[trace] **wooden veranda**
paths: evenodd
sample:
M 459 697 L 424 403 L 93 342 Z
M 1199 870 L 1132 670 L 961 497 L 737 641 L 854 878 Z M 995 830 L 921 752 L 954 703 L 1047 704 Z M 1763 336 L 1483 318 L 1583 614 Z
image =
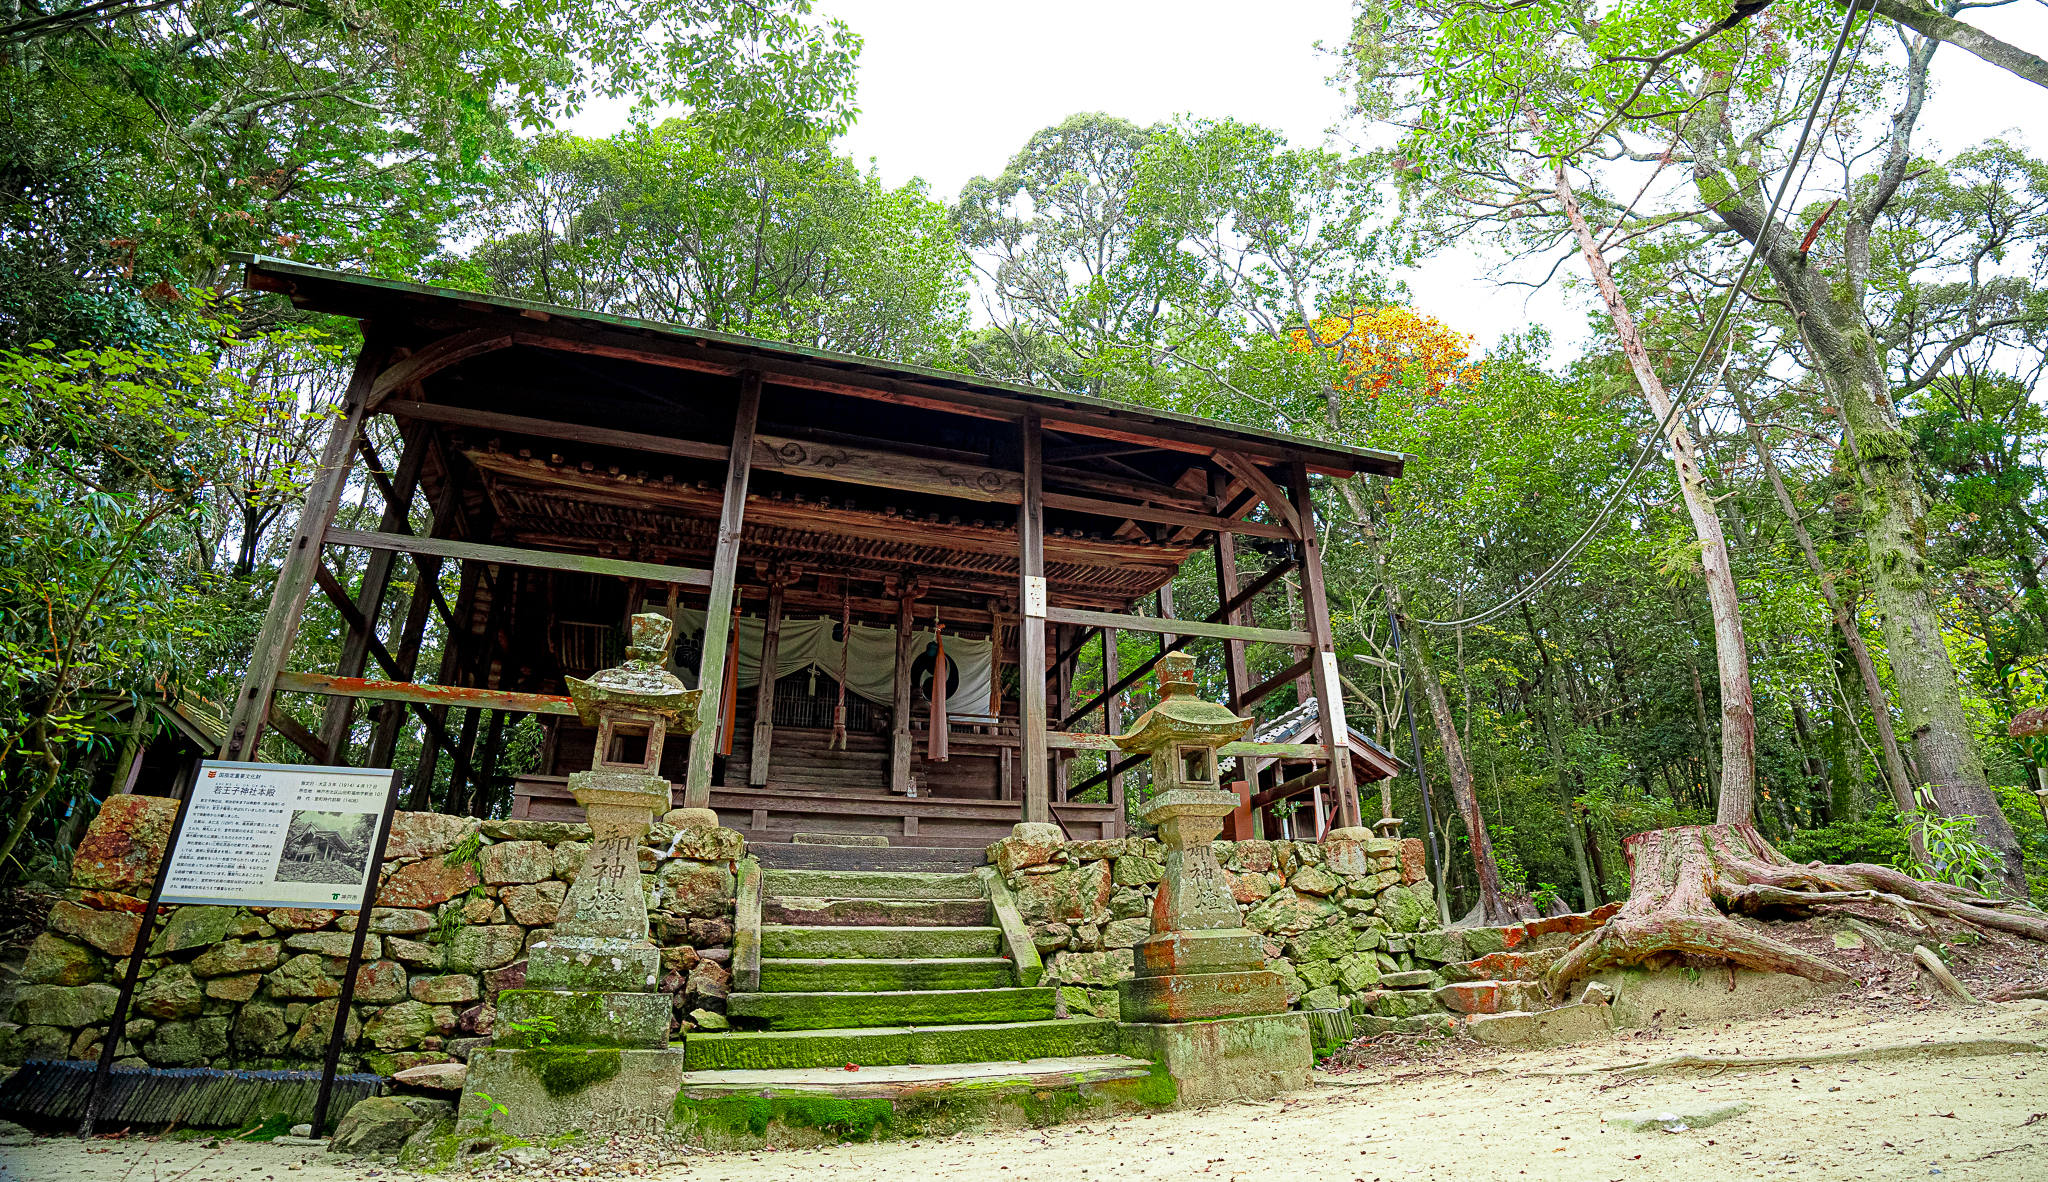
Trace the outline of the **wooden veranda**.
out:
M 1271 760 L 1320 766 L 1336 824 L 1359 824 L 1354 759 L 1335 759 L 1321 735 L 1346 734 L 1310 494 L 1312 477 L 1400 473 L 1403 457 L 1064 394 L 663 324 L 371 278 L 257 256 L 245 260 L 248 286 L 362 322 L 364 345 L 308 494 L 221 751 L 224 759 L 251 759 L 267 725 L 320 761 L 390 765 L 404 719 L 419 718 L 428 737 L 419 782 L 468 749 L 448 723 L 451 706 L 549 716 L 543 765 L 516 788 L 515 816 L 576 817 L 564 777 L 588 764 L 594 737 L 569 710 L 563 680 L 617 662 L 622 623 L 636 610 L 662 610 L 678 621 L 677 674 L 704 691 L 697 734 L 665 749 L 677 804 L 711 808 L 754 841 L 786 841 L 799 830 L 886 834 L 895 844 L 979 845 L 1021 820 L 1058 822 L 1077 838 L 1123 834 L 1122 764 L 1108 736 L 1122 727 L 1124 698 L 1159 658 L 1118 669 L 1118 632 L 1158 634 L 1159 654 L 1213 637 L 1233 705 L 1242 710 L 1304 677 L 1323 726 L 1312 743 L 1233 743 L 1245 779 Z M 295 630 L 315 587 L 333 602 L 350 629 L 332 673 L 290 669 Z M 1214 551 L 1220 609 L 1205 619 L 1173 619 L 1172 576 L 1200 548 Z M 1254 627 L 1247 607 L 1287 576 L 1300 586 L 1299 628 Z M 377 530 L 337 528 L 344 492 L 367 478 L 386 504 Z M 1106 691 L 1078 701 L 1073 671 L 1085 645 L 1103 644 Z M 369 454 L 364 424 L 375 414 L 393 417 L 402 449 L 389 466 Z M 280 692 L 325 696 L 317 733 L 273 706 Z M 331 546 L 368 551 L 359 585 L 348 588 L 321 556 Z M 1288 667 L 1253 685 L 1246 646 L 1281 645 Z M 433 615 L 452 637 L 434 676 L 416 666 Z M 386 602 L 400 558 L 417 566 L 421 594 Z M 1262 551 L 1258 573 L 1239 575 L 1238 538 Z M 1102 772 L 1073 774 L 1074 757 L 1104 751 Z M 452 603 L 438 590 L 444 563 L 460 568 Z M 389 704 L 368 713 L 366 746 L 356 712 L 362 699 Z M 1075 799 L 1106 783 L 1106 800 Z

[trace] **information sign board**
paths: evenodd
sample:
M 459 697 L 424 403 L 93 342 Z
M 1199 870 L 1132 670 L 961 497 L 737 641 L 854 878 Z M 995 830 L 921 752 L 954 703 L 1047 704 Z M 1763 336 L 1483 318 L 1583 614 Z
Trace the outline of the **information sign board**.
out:
M 379 836 L 395 772 L 391 769 L 262 764 L 208 760 L 200 765 L 168 868 L 161 902 L 172 904 L 317 907 L 351 911 L 364 906 L 373 878 Z

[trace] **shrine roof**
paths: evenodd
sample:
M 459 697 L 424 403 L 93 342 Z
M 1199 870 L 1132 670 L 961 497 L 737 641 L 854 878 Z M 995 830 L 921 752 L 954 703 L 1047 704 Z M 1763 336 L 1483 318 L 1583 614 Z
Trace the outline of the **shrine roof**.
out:
M 712 364 L 721 359 L 761 370 L 766 379 L 831 390 L 834 384 L 885 400 L 990 417 L 1011 418 L 1035 408 L 1049 429 L 1113 440 L 1144 440 L 1177 451 L 1235 451 L 1262 463 L 1303 462 L 1311 471 L 1336 477 L 1364 473 L 1399 476 L 1407 458 L 1400 453 L 1357 447 L 1083 395 L 657 321 L 335 270 L 268 256 L 237 254 L 251 288 L 287 294 L 298 307 L 391 325 L 432 320 L 445 329 L 496 321 L 541 330 L 534 322 L 613 337 L 624 336 L 687 352 Z

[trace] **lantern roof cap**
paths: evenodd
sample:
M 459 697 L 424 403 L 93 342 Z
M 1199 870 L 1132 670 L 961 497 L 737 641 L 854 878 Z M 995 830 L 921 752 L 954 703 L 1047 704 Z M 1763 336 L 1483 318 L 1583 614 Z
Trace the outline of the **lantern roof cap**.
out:
M 688 689 L 665 666 L 673 624 L 665 615 L 649 612 L 633 616 L 628 659 L 619 665 L 596 672 L 590 679 L 565 678 L 580 720 L 587 725 L 597 725 L 603 707 L 621 707 L 621 712 L 651 714 L 693 730 L 701 691 Z
M 1158 681 L 1160 701 L 1138 718 L 1127 733 L 1112 738 L 1123 752 L 1157 751 L 1173 743 L 1197 743 L 1214 748 L 1241 739 L 1253 724 L 1253 718 L 1236 716 L 1228 707 L 1198 698 L 1193 677 L 1194 657 L 1177 651 L 1160 659 Z

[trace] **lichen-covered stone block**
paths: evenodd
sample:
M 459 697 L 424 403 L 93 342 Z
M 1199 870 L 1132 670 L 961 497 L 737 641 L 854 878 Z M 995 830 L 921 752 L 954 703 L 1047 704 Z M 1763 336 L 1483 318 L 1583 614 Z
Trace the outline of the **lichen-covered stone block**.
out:
M 402 866 L 385 880 L 375 902 L 381 906 L 397 908 L 427 908 L 443 903 L 479 884 L 475 868 L 466 864 L 451 867 L 439 856 Z
M 140 915 L 121 910 L 97 910 L 66 900 L 60 900 L 53 906 L 49 916 L 49 926 L 52 931 L 79 939 L 109 956 L 124 957 L 132 954 L 141 923 Z
M 71 885 L 78 889 L 112 891 L 146 896 L 151 890 L 176 817 L 178 801 L 165 797 L 122 794 L 108 797 L 73 853 Z

